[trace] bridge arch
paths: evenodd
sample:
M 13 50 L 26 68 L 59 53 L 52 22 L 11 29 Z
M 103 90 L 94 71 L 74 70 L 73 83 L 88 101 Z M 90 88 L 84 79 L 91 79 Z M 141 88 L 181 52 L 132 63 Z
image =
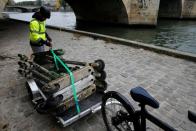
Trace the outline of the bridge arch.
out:
M 182 8 L 184 0 L 160 0 L 159 13 L 159 17 L 164 18 L 181 18 L 182 16 Z
M 73 10 L 76 16 L 76 20 L 83 21 L 101 22 L 106 23 L 114 23 L 127 24 L 129 23 L 127 9 L 126 3 L 124 3 L 128 0 L 65 0 L 71 7 Z
M 195 19 L 196 17 L 196 1 L 194 0 L 160 0 L 159 15 L 159 17 L 165 18 L 169 18 L 186 19 Z

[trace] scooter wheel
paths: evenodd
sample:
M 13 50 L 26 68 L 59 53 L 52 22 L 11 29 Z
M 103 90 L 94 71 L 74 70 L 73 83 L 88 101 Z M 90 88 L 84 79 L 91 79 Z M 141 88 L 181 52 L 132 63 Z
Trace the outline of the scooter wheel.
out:
M 99 65 L 94 68 L 99 72 L 104 70 L 105 66 L 105 64 L 103 60 L 99 59 L 94 61 L 96 62 L 95 63 Z
M 107 85 L 108 86 L 106 81 L 100 81 L 96 80 L 95 83 L 97 91 L 102 93 L 107 89 Z
M 96 79 L 103 81 L 105 80 L 107 75 L 105 71 L 103 69 L 100 73 L 99 71 L 100 75 L 101 76 L 96 77 Z
M 48 113 L 47 110 L 45 110 L 46 103 L 44 102 L 40 103 L 39 102 L 37 106 L 36 107 L 36 111 L 40 114 L 47 114 Z
M 55 84 L 53 87 L 48 89 L 49 88 L 44 88 L 41 90 L 45 93 L 49 94 L 53 94 L 59 90 L 60 88 L 59 84 Z
M 63 95 L 59 94 L 61 95 L 57 95 L 56 97 L 51 97 L 47 99 L 46 104 L 47 109 L 48 108 L 52 108 L 56 107 L 61 103 L 63 99 Z
M 59 117 L 64 116 L 66 111 L 66 109 L 65 105 L 61 105 L 63 106 L 57 107 L 55 112 L 56 114 L 55 115 Z

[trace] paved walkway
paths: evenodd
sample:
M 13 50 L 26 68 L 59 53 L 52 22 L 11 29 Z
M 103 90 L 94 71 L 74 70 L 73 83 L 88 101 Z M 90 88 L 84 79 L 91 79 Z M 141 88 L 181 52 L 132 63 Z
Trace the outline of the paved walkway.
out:
M 106 71 L 108 75 L 107 79 L 108 85 L 108 90 L 115 90 L 120 92 L 132 101 L 128 93 L 130 89 L 136 86 L 142 86 L 160 101 L 160 107 L 157 111 L 151 108 L 147 108 L 154 114 L 164 121 L 167 122 L 180 131 L 195 131 L 196 125 L 187 119 L 187 114 L 188 108 L 196 112 L 196 63 L 163 55 L 158 54 L 141 49 L 137 49 L 127 46 L 109 43 L 102 40 L 94 39 L 87 37 L 69 33 L 52 30 L 49 29 L 48 32 L 53 39 L 54 47 L 57 48 L 62 48 L 66 51 L 64 56 L 66 59 L 91 62 L 97 59 L 103 59 L 106 64 Z M 18 66 L 16 57 L 18 53 L 30 54 L 31 52 L 28 42 L 28 25 L 20 23 L 10 22 L 5 22 L 0 24 L 0 103 L 0 130 L 23 131 L 59 131 L 63 130 L 70 131 L 105 131 L 105 129 L 100 112 L 92 116 L 89 116 L 65 128 L 60 127 L 50 115 L 41 115 L 34 111 L 30 101 L 29 101 L 25 87 L 25 79 L 17 73 Z M 159 129 L 148 122 L 149 130 L 159 131 Z M 138 106 L 135 102 L 133 106 Z

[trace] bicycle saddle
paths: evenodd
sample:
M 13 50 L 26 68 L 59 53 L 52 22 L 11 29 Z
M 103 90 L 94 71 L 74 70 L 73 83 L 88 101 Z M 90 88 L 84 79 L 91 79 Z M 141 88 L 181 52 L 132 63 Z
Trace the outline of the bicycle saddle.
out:
M 159 108 L 159 104 L 158 101 L 155 100 L 144 88 L 140 87 L 136 87 L 132 89 L 131 89 L 130 93 L 133 99 L 138 102 L 142 104 L 148 105 L 154 108 Z

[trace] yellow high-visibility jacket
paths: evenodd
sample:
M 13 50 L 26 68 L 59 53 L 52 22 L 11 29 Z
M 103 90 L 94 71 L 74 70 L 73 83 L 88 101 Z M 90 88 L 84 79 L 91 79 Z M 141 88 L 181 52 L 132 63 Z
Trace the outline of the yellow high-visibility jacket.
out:
M 37 46 L 41 45 L 40 46 L 42 45 L 41 41 L 45 41 L 47 40 L 46 35 L 46 29 L 45 25 L 46 21 L 44 21 L 42 22 L 35 19 L 31 20 L 29 28 L 30 28 L 30 33 L 29 38 L 31 43 L 33 43 L 33 45 L 39 45 Z

